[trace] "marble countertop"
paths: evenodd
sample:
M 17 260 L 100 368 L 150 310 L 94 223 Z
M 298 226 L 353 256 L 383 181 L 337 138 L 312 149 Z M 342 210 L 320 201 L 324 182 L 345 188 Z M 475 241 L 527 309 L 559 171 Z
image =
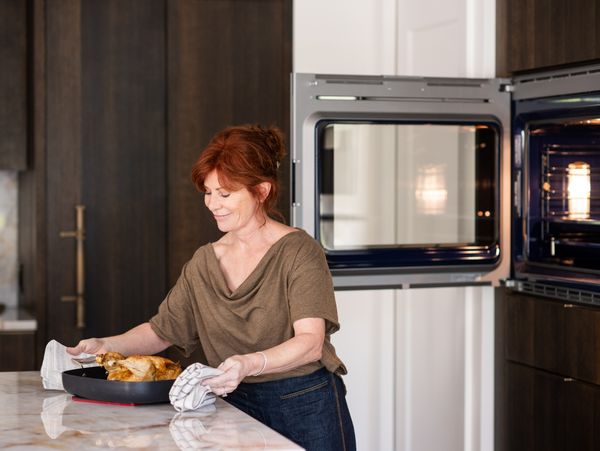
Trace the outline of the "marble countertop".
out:
M 43 390 L 39 372 L 0 372 L 0 448 L 37 450 L 48 449 L 100 449 L 104 448 L 177 450 L 183 449 L 238 450 L 302 450 L 297 445 L 219 398 L 215 404 L 193 412 L 177 413 L 170 404 L 163 404 L 139 406 L 126 406 L 74 401 L 71 395 L 61 391 Z
M 13 307 L 7 307 L 0 315 L 0 332 L 25 331 L 35 331 L 37 328 L 37 320 L 27 312 L 25 310 Z

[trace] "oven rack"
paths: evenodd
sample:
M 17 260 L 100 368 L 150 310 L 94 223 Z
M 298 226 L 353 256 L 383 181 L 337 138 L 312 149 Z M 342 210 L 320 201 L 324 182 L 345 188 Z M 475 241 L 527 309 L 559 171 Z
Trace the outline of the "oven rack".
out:
M 572 225 L 574 224 L 584 226 L 595 226 L 600 225 L 600 210 L 591 210 L 589 218 L 569 218 L 567 211 L 548 212 L 544 212 L 541 217 L 542 221 L 555 224 L 565 224 Z

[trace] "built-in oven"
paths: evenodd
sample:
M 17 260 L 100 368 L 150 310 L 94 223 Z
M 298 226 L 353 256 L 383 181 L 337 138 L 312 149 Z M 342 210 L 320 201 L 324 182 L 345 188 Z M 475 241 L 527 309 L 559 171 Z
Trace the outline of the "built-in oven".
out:
M 521 76 L 513 81 L 513 196 L 513 279 L 511 283 L 516 289 L 579 302 L 598 302 L 600 266 L 600 66 L 570 68 L 539 74 Z
M 579 297 L 595 289 L 600 263 L 600 66 L 586 66 L 506 79 L 469 79 L 301 74 L 293 74 L 292 171 L 293 178 L 292 223 L 312 234 L 323 246 L 337 288 L 496 284 L 502 278 L 518 290 L 570 290 Z

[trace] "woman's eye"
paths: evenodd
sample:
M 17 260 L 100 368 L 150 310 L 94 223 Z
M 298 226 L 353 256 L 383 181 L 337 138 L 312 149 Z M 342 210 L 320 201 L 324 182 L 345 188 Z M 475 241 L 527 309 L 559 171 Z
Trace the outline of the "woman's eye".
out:
M 230 196 L 230 193 L 221 193 L 221 197 L 226 198 Z

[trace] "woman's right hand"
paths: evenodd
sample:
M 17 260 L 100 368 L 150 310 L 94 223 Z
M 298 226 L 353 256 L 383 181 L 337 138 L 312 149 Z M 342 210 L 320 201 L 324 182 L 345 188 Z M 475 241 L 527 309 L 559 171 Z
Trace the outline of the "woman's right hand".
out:
M 75 346 L 66 348 L 67 352 L 72 355 L 78 355 L 82 353 L 94 354 L 96 355 L 105 353 L 111 350 L 105 338 L 91 338 L 82 340 Z

